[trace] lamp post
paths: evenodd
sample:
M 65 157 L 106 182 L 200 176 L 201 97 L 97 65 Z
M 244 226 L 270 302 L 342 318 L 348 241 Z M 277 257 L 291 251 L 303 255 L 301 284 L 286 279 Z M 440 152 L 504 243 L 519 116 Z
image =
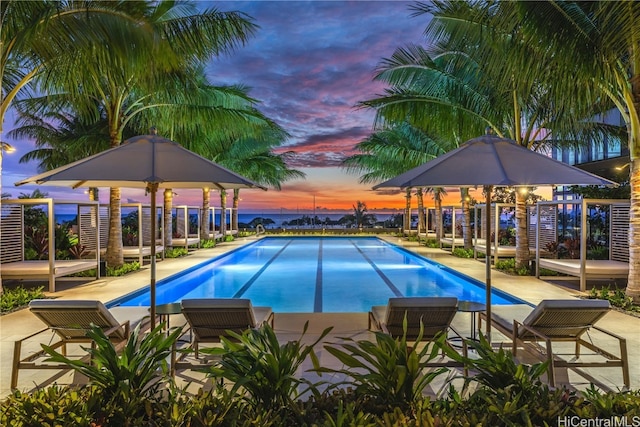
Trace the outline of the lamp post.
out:
M 11 145 L 5 142 L 1 142 L 0 157 L 0 200 L 1 200 L 2 190 L 2 164 L 4 153 L 10 153 L 15 152 L 15 148 Z M 4 292 L 3 291 L 1 272 L 1 266 L 0 268 L 0 293 Z M 1 207 L 1 201 L 0 202 L 0 209 Z M 1 233 L 0 236 L 1 238 Z

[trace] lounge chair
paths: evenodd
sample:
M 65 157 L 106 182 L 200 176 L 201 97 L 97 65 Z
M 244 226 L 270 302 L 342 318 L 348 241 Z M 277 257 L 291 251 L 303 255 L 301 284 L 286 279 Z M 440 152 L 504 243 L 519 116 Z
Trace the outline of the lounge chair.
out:
M 22 347 L 24 342 L 48 331 L 60 340 L 50 345 L 52 338 L 47 338 L 45 342 L 55 349 L 61 347 L 63 355 L 67 353 L 67 344 L 74 343 L 89 343 L 94 344 L 87 334 L 93 324 L 101 327 L 105 334 L 115 343 L 122 343 L 128 339 L 130 331 L 130 320 L 119 322 L 101 301 L 93 300 L 71 300 L 49 299 L 39 299 L 30 301 L 29 310 L 45 323 L 47 327 L 14 343 L 14 355 L 12 368 L 11 385 L 12 390 L 17 387 L 19 369 L 45 369 L 68 370 L 68 366 L 59 364 L 47 363 L 37 363 L 36 360 L 49 357 L 44 351 L 39 350 L 22 359 Z
M 518 345 L 533 342 L 544 342 L 544 352 L 537 351 L 548 364 L 548 377 L 550 385 L 555 387 L 554 368 L 561 367 L 573 368 L 578 367 L 622 367 L 624 386 L 629 387 L 630 381 L 626 342 L 624 338 L 596 326 L 594 324 L 610 310 L 610 303 L 605 300 L 589 299 L 551 300 L 542 300 L 533 311 L 520 308 L 513 308 L 496 306 L 493 311 L 492 318 L 492 325 L 506 336 L 511 338 L 513 354 L 517 355 Z M 620 352 L 619 356 L 612 354 L 609 350 L 595 344 L 591 336 L 588 341 L 581 338 L 592 329 L 598 331 L 618 342 Z M 552 342 L 575 342 L 575 357 L 570 360 L 561 359 L 552 349 Z M 581 345 L 604 357 L 605 361 L 592 361 L 580 360 L 580 353 Z M 485 314 L 481 314 L 481 318 L 486 318 Z
M 400 337 L 404 335 L 403 324 L 406 315 L 407 323 L 406 337 L 408 341 L 414 340 L 418 337 L 422 323 L 423 341 L 431 341 L 440 333 L 448 335 L 450 330 L 461 344 L 456 347 L 462 347 L 463 356 L 467 357 L 467 345 L 461 335 L 451 326 L 451 322 L 457 311 L 459 301 L 454 297 L 401 297 L 399 298 L 389 298 L 387 306 L 373 306 L 369 314 L 369 330 L 376 328 L 394 337 Z M 450 360 L 446 361 L 431 361 L 428 366 L 462 367 L 464 365 Z M 445 344 L 457 351 L 448 338 Z
M 182 300 L 182 313 L 187 321 L 190 334 L 191 338 L 191 346 L 194 351 L 196 360 L 199 356 L 199 348 L 201 343 L 219 343 L 221 337 L 229 337 L 229 330 L 240 334 L 247 329 L 260 327 L 264 324 L 274 325 L 274 314 L 271 307 L 254 307 L 249 299 L 227 298 L 206 298 L 204 299 L 188 299 Z M 172 374 L 178 369 L 190 368 L 193 364 L 183 363 L 176 358 L 176 350 L 172 356 Z
M 384 332 L 396 337 L 403 336 L 403 323 L 406 312 L 407 320 L 407 339 L 416 339 L 420 330 L 420 321 L 423 325 L 423 337 L 427 340 L 431 339 L 439 332 L 445 333 L 451 328 L 450 324 L 457 311 L 458 302 L 457 298 L 449 297 L 405 297 L 403 298 L 389 298 L 387 306 L 373 306 L 369 314 L 369 329 L 375 326 Z

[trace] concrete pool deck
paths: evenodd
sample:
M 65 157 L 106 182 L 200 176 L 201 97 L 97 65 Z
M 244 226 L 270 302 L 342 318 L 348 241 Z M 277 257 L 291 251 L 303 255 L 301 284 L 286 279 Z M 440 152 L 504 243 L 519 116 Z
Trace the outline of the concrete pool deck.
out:
M 367 330 L 367 313 L 325 314 L 275 313 L 275 331 L 282 342 L 299 338 L 305 321 L 309 320 L 309 329 L 304 341 L 311 341 L 327 326 L 335 327 L 325 342 L 336 342 L 338 338 L 347 336 L 358 339 L 369 339 L 374 335 Z M 0 398 L 6 397 L 10 392 L 11 365 L 13 358 L 13 342 L 41 329 L 45 326 L 27 309 L 0 316 Z M 66 286 L 63 281 L 54 297 L 74 299 L 96 299 L 107 302 L 145 286 L 149 284 L 149 269 L 146 265 L 142 270 L 119 278 L 107 278 L 80 285 Z M 516 277 L 492 270 L 492 285 L 535 305 L 544 298 L 570 298 L 580 294 L 577 290 L 565 285 L 561 286 L 531 277 Z M 635 363 L 640 357 L 640 318 L 612 310 L 597 324 L 602 327 L 626 338 L 629 358 L 632 389 L 640 389 L 640 364 Z M 485 264 L 477 260 L 458 258 L 443 250 L 429 248 L 395 237 L 385 237 L 384 239 L 484 282 Z M 161 279 L 255 240 L 255 238 L 240 238 L 233 242 L 227 242 L 210 249 L 199 249 L 182 258 L 165 260 L 157 263 L 157 279 Z M 620 368 L 595 368 L 584 370 L 587 375 L 581 375 L 571 370 L 558 373 L 557 380 L 559 384 L 565 383 L 582 390 L 592 381 L 616 391 L 623 386 Z M 29 390 L 53 375 L 56 371 L 38 370 L 20 370 L 18 389 Z M 463 334 L 470 334 L 470 322 L 469 313 L 458 313 L 452 324 Z M 329 366 L 336 363 L 319 344 L 316 349 L 323 366 Z M 66 374 L 56 381 L 61 384 L 69 383 L 73 374 Z M 495 333 L 493 342 L 499 342 L 504 338 Z

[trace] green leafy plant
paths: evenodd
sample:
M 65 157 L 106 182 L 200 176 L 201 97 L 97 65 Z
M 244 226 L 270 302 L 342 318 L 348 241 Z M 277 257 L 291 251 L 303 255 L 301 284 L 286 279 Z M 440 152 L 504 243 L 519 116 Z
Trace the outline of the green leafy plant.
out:
M 215 247 L 216 243 L 217 242 L 213 239 L 202 239 L 200 243 L 200 247 L 206 249 Z
M 107 276 L 117 277 L 118 276 L 122 276 L 131 272 L 136 271 L 140 269 L 140 265 L 139 261 L 135 261 L 126 263 L 119 267 L 114 268 L 107 266 Z
M 344 368 L 336 370 L 327 368 L 320 369 L 321 372 L 341 373 L 352 380 L 348 384 L 354 387 L 356 394 L 367 398 L 371 398 L 384 405 L 405 405 L 418 400 L 427 386 L 438 376 L 449 371 L 445 368 L 432 369 L 427 366 L 430 361 L 437 357 L 439 351 L 445 345 L 446 337 L 443 333 L 427 344 L 422 342 L 423 327 L 414 342 L 408 342 L 406 337 L 407 321 L 405 316 L 403 323 L 404 335 L 396 338 L 383 332 L 375 332 L 375 342 L 367 340 L 356 341 L 350 338 L 344 338 L 345 343 L 326 345 L 326 350 L 344 364 Z
M 544 362 L 531 365 L 517 363 L 512 354 L 501 347 L 496 351 L 481 333 L 479 341 L 466 340 L 468 347 L 477 356 L 472 358 L 464 357 L 449 349 L 444 349 L 448 356 L 465 364 L 472 375 L 465 377 L 463 392 L 468 390 L 470 384 L 474 382 L 477 386 L 467 404 L 484 408 L 490 416 L 482 425 L 501 425 L 526 426 L 543 425 L 544 421 L 556 419 L 566 414 L 570 407 L 567 403 L 572 400 L 566 396 L 566 390 L 558 389 L 553 392 L 539 378 L 547 371 L 548 363 Z
M 424 243 L 425 246 L 431 248 L 439 248 L 439 244 L 437 240 L 435 239 L 427 239 Z
M 50 387 L 37 389 L 29 393 L 23 393 L 19 391 L 15 391 L 0 404 L 0 425 L 8 427 L 38 426 L 47 427 L 70 426 L 89 426 L 93 420 L 93 415 L 90 409 L 100 397 L 92 387 L 84 387 L 76 389 L 54 385 Z
M 302 340 L 308 328 L 308 322 L 306 322 L 301 336 L 298 340 L 280 344 L 274 331 L 268 324 L 258 329 L 247 329 L 241 335 L 230 331 L 230 337 L 221 337 L 222 347 L 202 349 L 201 353 L 206 353 L 220 357 L 220 362 L 207 370 L 208 376 L 229 381 L 233 384 L 231 392 L 255 407 L 278 411 L 295 409 L 294 401 L 301 395 L 308 392 L 318 394 L 315 384 L 306 379 L 295 376 L 298 369 L 307 358 L 311 359 L 314 368 L 319 368 L 319 363 L 313 347 L 326 336 L 332 328 L 325 329 L 314 342 L 308 345 L 303 344 Z
M 0 292 L 0 312 L 5 313 L 10 312 L 19 308 L 26 306 L 31 300 L 36 299 L 45 298 L 44 287 L 41 286 L 34 289 L 26 289 L 21 286 L 14 288 L 5 288 L 1 294 Z
M 636 312 L 640 312 L 640 306 L 634 304 L 632 297 L 626 295 L 625 290 L 615 287 L 612 290 L 609 285 L 598 288 L 591 288 L 589 298 L 594 299 L 602 299 L 607 300 L 614 306 L 629 311 Z
M 165 325 L 161 324 L 145 335 L 141 335 L 139 326 L 134 329 L 120 353 L 111 341 L 99 327 L 95 326 L 86 334 L 96 345 L 85 349 L 91 357 L 90 361 L 70 359 L 47 345 L 42 345 L 43 350 L 50 356 L 49 361 L 65 364 L 88 378 L 90 382 L 100 392 L 103 407 L 99 409 L 112 425 L 128 425 L 133 420 L 138 419 L 153 418 L 154 414 L 148 411 L 149 402 L 159 401 L 162 397 L 163 383 L 169 380 L 167 361 L 174 343 L 182 332 L 179 327 L 166 336 L 163 330 Z
M 169 249 L 165 249 L 165 257 L 168 258 L 176 258 L 188 255 L 188 250 L 185 248 L 167 248 Z
M 473 258 L 474 254 L 474 253 L 473 249 L 467 249 L 459 247 L 455 247 L 452 251 L 452 255 L 453 255 L 460 258 Z

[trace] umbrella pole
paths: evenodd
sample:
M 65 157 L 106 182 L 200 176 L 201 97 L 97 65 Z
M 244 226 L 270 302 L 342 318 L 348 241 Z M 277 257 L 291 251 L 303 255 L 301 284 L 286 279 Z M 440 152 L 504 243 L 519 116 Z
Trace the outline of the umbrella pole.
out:
M 486 337 L 489 343 L 491 343 L 491 267 L 491 210 L 492 186 L 485 186 L 486 203 L 485 208 L 485 234 L 486 258 L 485 262 L 486 274 Z
M 148 191 L 150 191 L 151 209 L 151 248 L 150 253 L 151 259 L 150 270 L 151 274 L 150 285 L 150 305 L 151 329 L 155 329 L 156 317 L 156 237 L 156 225 L 157 221 L 156 202 L 156 195 L 158 187 L 158 183 L 150 183 L 148 186 Z

